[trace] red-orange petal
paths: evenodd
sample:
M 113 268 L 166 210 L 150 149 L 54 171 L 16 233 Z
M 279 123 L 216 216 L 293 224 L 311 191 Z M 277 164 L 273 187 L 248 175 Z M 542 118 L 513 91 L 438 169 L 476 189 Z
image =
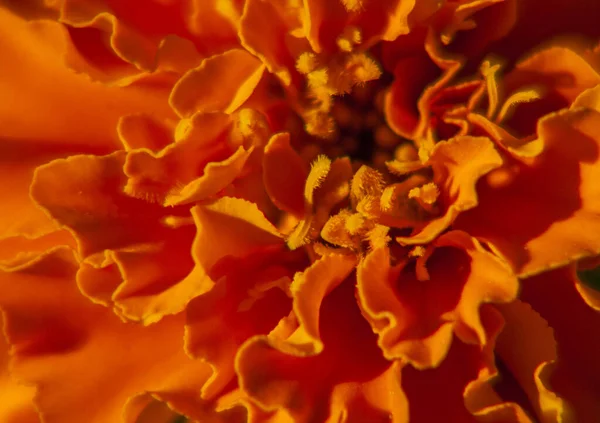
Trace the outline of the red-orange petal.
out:
M 429 280 L 419 280 L 415 266 L 404 264 L 391 269 L 389 251 L 383 248 L 372 251 L 360 265 L 357 272 L 359 300 L 375 331 L 379 336 L 379 344 L 388 359 L 401 358 L 420 368 L 436 367 L 441 363 L 450 347 L 453 331 L 465 342 L 487 346 L 489 341 L 480 319 L 480 308 L 483 303 L 500 303 L 513 300 L 517 293 L 519 283 L 507 265 L 485 250 L 465 233 L 449 232 L 436 241 L 434 249 L 425 264 Z
M 478 186 L 479 206 L 460 215 L 455 223 L 456 229 L 461 229 L 486 242 L 510 262 L 514 269 L 522 275 L 532 274 L 561 266 L 574 260 L 600 253 L 600 241 L 594 234 L 600 230 L 597 216 L 600 211 L 600 193 L 597 181 L 600 176 L 597 164 L 600 156 L 600 112 L 588 109 L 575 108 L 549 115 L 538 122 L 538 135 L 543 144 L 543 152 L 529 160 L 506 159 L 506 168 L 509 172 L 508 182 L 497 187 L 492 180 L 484 180 Z
M 395 386 L 386 373 L 390 367 L 390 363 L 384 359 L 376 345 L 373 333 L 362 316 L 354 298 L 354 285 L 351 278 L 344 281 L 326 295 L 327 287 L 331 288 L 332 276 L 336 271 L 323 269 L 313 275 L 331 272 L 325 279 L 307 279 L 303 287 L 324 280 L 327 286 L 321 287 L 310 305 L 311 315 L 305 316 L 302 324 L 290 338 L 283 340 L 274 336 L 257 336 L 247 341 L 237 354 L 236 367 L 241 388 L 265 410 L 285 409 L 298 422 L 323 422 L 330 417 L 335 418 L 345 414 L 351 419 L 355 412 L 357 418 L 363 417 L 370 421 L 379 421 L 383 416 L 387 422 L 391 414 L 393 421 L 402 421 L 402 404 L 390 404 L 390 397 L 380 397 L 379 402 L 368 395 L 370 389 L 379 390 L 383 385 L 393 399 L 402 401 L 402 394 L 399 386 Z M 354 390 L 356 396 L 345 397 L 346 389 Z M 304 313 L 303 307 L 294 305 L 295 309 Z M 352 407 L 362 407 L 362 411 L 355 411 Z M 308 292 L 301 295 L 309 299 Z M 315 270 L 323 264 L 317 264 Z
M 0 393 L 2 400 L 0 403 L 0 421 L 7 423 L 40 423 L 40 419 L 33 402 L 35 392 L 35 388 L 21 384 L 10 373 L 9 363 L 10 359 L 9 346 L 5 338 L 3 332 L 0 335 Z M 4 318 L 0 314 L 0 323 L 4 329 Z
M 0 94 L 4 100 L 0 105 L 0 121 L 2 141 L 2 162 L 0 178 L 11 182 L 1 184 L 0 199 L 3 204 L 4 218 L 0 224 L 0 237 L 8 237 L 22 234 L 31 237 L 37 237 L 55 229 L 41 210 L 32 203 L 28 196 L 28 189 L 35 167 L 53 159 L 79 153 L 94 154 L 105 154 L 121 146 L 115 130 L 118 119 L 125 114 L 148 112 L 161 117 L 172 116 L 166 101 L 168 93 L 163 87 L 135 86 L 123 88 L 92 83 L 86 76 L 76 74 L 65 67 L 62 62 L 62 55 L 69 47 L 70 42 L 61 25 L 47 21 L 25 22 L 3 8 L 0 12 L 0 52 L 5 59 L 0 74 Z
M 442 216 L 429 221 L 415 234 L 408 237 L 399 237 L 395 239 L 402 244 L 420 244 L 430 242 L 450 225 L 462 213 L 479 205 L 476 187 L 479 179 L 491 171 L 501 166 L 503 162 L 502 158 L 492 142 L 486 137 L 459 136 L 436 144 L 427 163 L 432 166 L 434 173 L 434 181 L 441 191 L 439 201 L 447 208 Z
M 263 159 L 263 179 L 266 190 L 274 204 L 279 208 L 290 213 L 299 218 L 303 216 L 305 212 L 305 206 L 303 193 L 304 187 L 308 172 L 307 173 L 306 165 L 299 155 L 293 150 L 290 144 L 290 137 L 288 133 L 280 133 L 271 137 L 265 149 Z
M 570 405 L 573 413 L 573 421 L 588 423 L 594 422 L 600 414 L 600 405 L 597 400 L 600 395 L 600 390 L 596 382 L 600 377 L 600 366 L 595 352 L 600 349 L 600 336 L 595 328 L 600 324 L 600 313 L 587 305 L 577 291 L 575 269 L 570 266 L 565 268 L 543 273 L 523 281 L 521 299 L 537 311 L 553 330 L 556 343 L 558 359 L 549 380 L 549 386 Z
M 234 376 L 234 359 L 237 351 L 244 341 L 253 336 L 268 333 L 276 327 L 280 319 L 289 314 L 292 306 L 289 296 L 289 286 L 295 271 L 300 270 L 299 265 L 303 264 L 302 253 L 282 251 L 282 244 L 277 246 L 258 249 L 243 257 L 225 257 L 217 263 L 209 275 L 217 282 L 211 291 L 192 300 L 187 307 L 186 334 L 186 348 L 192 355 L 209 363 L 213 369 L 213 375 L 204 387 L 202 393 L 205 398 L 210 398 L 230 382 Z
M 107 308 L 93 304 L 78 291 L 75 281 L 76 262 L 71 251 L 64 249 L 56 249 L 8 273 L 0 274 L 0 303 L 6 318 L 6 333 L 13 350 L 13 371 L 18 378 L 37 387 L 36 403 L 48 423 L 94 422 L 120 421 L 123 407 L 129 398 L 141 392 L 148 392 L 166 400 L 176 409 L 183 408 L 188 415 L 201 420 L 208 412 L 207 404 L 199 401 L 195 407 L 190 406 L 189 397 L 195 396 L 210 374 L 210 369 L 206 364 L 189 359 L 183 350 L 183 315 L 171 316 L 150 327 L 143 327 L 133 323 L 124 323 Z
M 502 326 L 502 319 L 498 312 L 491 306 L 482 307 L 482 320 L 490 342 L 487 346 L 469 345 L 457 340 L 453 344 L 443 362 L 435 369 L 419 370 L 406 365 L 402 370 L 402 387 L 405 393 L 409 406 L 409 417 L 411 422 L 434 422 L 447 420 L 450 416 L 453 422 L 464 423 L 477 421 L 464 402 L 465 391 L 471 382 L 495 372 L 493 349 L 497 335 Z M 502 420 L 502 423 L 512 422 L 510 420 Z
M 231 113 L 240 107 L 250 96 L 260 80 L 264 71 L 264 65 L 256 58 L 246 51 L 238 49 L 233 49 L 224 53 L 204 59 L 198 67 L 189 71 L 177 82 L 170 96 L 170 103 L 174 110 L 182 117 L 188 117 L 197 112 L 224 112 Z

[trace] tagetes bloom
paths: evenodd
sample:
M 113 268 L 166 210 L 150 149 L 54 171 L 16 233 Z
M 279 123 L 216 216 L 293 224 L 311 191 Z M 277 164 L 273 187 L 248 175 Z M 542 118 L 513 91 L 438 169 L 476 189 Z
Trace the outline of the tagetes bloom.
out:
M 592 0 L 567 3 L 526 0 L 326 0 L 150 0 L 143 2 L 114 0 L 0 1 L 0 144 L 1 148 L 0 293 L 4 337 L 0 347 L 1 421 L 59 423 L 274 422 L 597 422 L 600 417 L 600 331 L 600 292 L 591 280 L 600 254 L 600 93 L 599 6 Z

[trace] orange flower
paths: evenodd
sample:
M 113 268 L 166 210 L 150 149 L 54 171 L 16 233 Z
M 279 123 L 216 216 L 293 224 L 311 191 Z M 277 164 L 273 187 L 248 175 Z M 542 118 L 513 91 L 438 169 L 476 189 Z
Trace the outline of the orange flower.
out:
M 472 422 L 596 422 L 598 417 L 600 295 L 593 281 L 600 249 L 600 66 L 599 37 L 592 0 L 569 5 L 509 0 L 186 0 L 117 1 L 113 0 L 6 1 L 0 1 L 0 51 L 7 65 L 0 67 L 0 144 L 3 154 L 0 232 L 0 303 L 5 341 L 2 345 L 0 389 L 6 398 L 0 411 L 6 421 L 163 423 L 172 422 Z

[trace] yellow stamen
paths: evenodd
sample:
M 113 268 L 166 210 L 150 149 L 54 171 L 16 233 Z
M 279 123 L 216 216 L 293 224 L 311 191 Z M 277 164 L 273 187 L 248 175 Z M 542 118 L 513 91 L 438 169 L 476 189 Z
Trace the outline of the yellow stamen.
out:
M 365 7 L 366 0 L 341 0 L 341 2 L 348 12 L 357 12 L 361 10 Z
M 409 256 L 412 257 L 423 257 L 426 251 L 424 247 L 422 246 L 416 246 L 409 252 Z
M 499 98 L 498 89 L 498 84 L 496 78 L 496 74 L 499 70 L 501 66 L 497 64 L 492 65 L 489 61 L 484 61 L 481 66 L 481 72 L 484 77 L 486 81 L 488 98 L 488 106 L 487 117 L 491 119 L 494 115 L 497 109 L 498 105 Z
M 316 54 L 309 52 L 303 52 L 298 58 L 296 62 L 296 68 L 300 73 L 304 74 L 308 74 L 316 69 L 318 65 L 318 60 Z
M 351 198 L 355 205 L 364 198 L 368 196 L 374 196 L 379 197 L 383 190 L 384 181 L 382 176 L 379 172 L 372 168 L 367 166 L 362 166 L 355 174 L 351 183 Z

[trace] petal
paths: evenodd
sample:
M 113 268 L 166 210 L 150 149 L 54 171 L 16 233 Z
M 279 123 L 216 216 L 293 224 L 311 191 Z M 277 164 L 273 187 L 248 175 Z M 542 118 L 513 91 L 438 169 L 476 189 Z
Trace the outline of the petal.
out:
M 71 234 L 66 230 L 58 230 L 41 237 L 35 238 L 28 238 L 20 236 L 8 238 L 0 240 L 0 267 L 6 267 L 8 268 L 16 266 L 24 261 L 27 261 L 30 256 L 39 254 L 53 247 L 65 245 L 73 248 L 77 247 L 75 241 Z
M 168 225 L 169 217 L 176 220 L 178 216 L 185 219 L 188 210 L 165 209 L 160 206 L 129 197 L 123 193 L 126 178 L 122 170 L 124 156 L 123 152 L 103 157 L 91 156 L 74 156 L 65 160 L 58 160 L 38 169 L 32 191 L 34 197 L 58 223 L 70 230 L 76 238 L 80 255 L 85 258 L 111 249 L 110 258 L 118 267 L 122 282 L 112 294 L 109 301 L 115 303 L 116 311 L 128 318 L 149 323 L 159 320 L 163 315 L 181 311 L 189 299 L 199 290 L 205 289 L 203 285 L 190 281 L 196 274 L 190 275 L 195 264 L 190 251 L 195 230 L 191 225 L 175 226 Z M 104 273 L 114 271 L 98 269 L 87 278 L 83 275 L 80 281 L 83 291 L 94 300 L 102 304 L 107 304 L 109 291 L 114 288 L 114 281 L 97 280 Z
M 304 187 L 304 183 L 307 177 L 306 165 L 299 155 L 293 150 L 290 144 L 290 137 L 288 133 L 280 133 L 273 136 L 266 147 L 264 152 L 263 163 L 263 178 L 265 186 L 270 198 L 277 207 L 297 217 L 302 217 L 305 212 L 305 207 L 303 195 Z
M 538 52 L 516 65 L 515 69 L 507 75 L 503 82 L 508 93 L 519 89 L 532 86 L 541 87 L 542 95 L 539 100 L 520 104 L 515 112 L 506 122 L 509 128 L 514 128 L 523 135 L 528 135 L 535 132 L 535 123 L 546 114 L 570 106 L 580 93 L 600 83 L 600 74 L 581 56 L 571 49 L 560 47 L 552 47 Z
M 22 234 L 29 237 L 37 237 L 55 229 L 44 213 L 29 200 L 28 189 L 35 167 L 56 158 L 79 153 L 105 154 L 120 146 L 114 129 L 121 115 L 144 111 L 159 116 L 171 116 L 166 99 L 168 92 L 161 88 L 134 86 L 126 88 L 111 87 L 92 83 L 82 75 L 77 75 L 63 66 L 61 57 L 69 43 L 63 28 L 58 24 L 45 21 L 26 23 L 2 9 L 0 13 L 1 28 L 5 31 L 0 38 L 0 51 L 6 59 L 0 71 L 0 95 L 4 100 L 0 105 L 0 114 L 2 162 L 0 177 L 11 182 L 2 184 L 0 195 L 5 217 L 0 224 L 0 237 L 8 237 Z
M 541 378 L 545 368 L 550 368 L 558 358 L 555 338 L 552 330 L 546 321 L 527 304 L 519 301 L 498 306 L 506 322 L 504 329 L 498 338 L 496 349 L 498 357 L 505 365 L 525 392 L 538 418 L 543 422 L 549 422 L 564 421 L 568 415 L 568 405 L 545 385 L 549 382 Z
M 465 390 L 472 380 L 492 374 L 495 370 L 493 359 L 493 350 L 495 339 L 502 326 L 502 320 L 497 311 L 490 306 L 483 309 L 482 318 L 490 344 L 483 348 L 473 345 L 469 345 L 457 340 L 453 344 L 449 351 L 447 356 L 440 366 L 434 369 L 420 370 L 407 366 L 402 369 L 402 387 L 405 393 L 409 405 L 410 421 L 421 422 L 427 422 L 446 421 L 450 415 L 453 422 L 471 422 L 475 420 L 468 410 L 463 401 Z M 503 423 L 512 421 L 502 419 Z
M 277 75 L 285 85 L 290 85 L 292 76 L 290 72 L 295 72 L 295 61 L 286 44 L 286 39 L 290 30 L 273 3 L 260 0 L 249 0 L 245 3 L 243 15 L 240 22 L 240 39 L 247 50 L 261 59 L 269 71 Z
M 221 162 L 212 162 L 207 164 L 205 168 L 202 176 L 192 181 L 183 187 L 169 194 L 165 200 L 165 206 L 183 205 L 200 201 L 213 197 L 233 183 L 241 174 L 253 150 L 252 148 L 246 150 L 241 147 L 229 157 Z
M 170 104 L 181 117 L 188 117 L 197 112 L 213 112 L 220 111 L 230 113 L 236 110 L 249 98 L 264 72 L 264 67 L 257 58 L 242 50 L 234 49 L 221 54 L 207 58 L 198 67 L 187 72 L 177 83 L 173 89 L 170 99 Z
M 168 228 L 161 228 L 160 220 L 166 213 L 159 207 L 127 196 L 122 192 L 126 179 L 123 173 L 124 153 L 119 152 L 106 156 L 73 156 L 67 159 L 56 160 L 37 169 L 31 189 L 32 197 L 60 224 L 70 229 L 77 239 L 80 254 L 84 257 L 104 250 L 139 245 L 161 240 Z
M 315 304 L 311 304 L 312 316 L 303 317 L 306 327 L 302 327 L 285 342 L 274 337 L 254 337 L 247 341 L 237 354 L 236 367 L 241 388 L 265 410 L 286 409 L 297 422 L 323 422 L 329 417 L 337 420 L 341 414 L 353 419 L 354 407 L 364 407 L 365 415 L 378 421 L 384 416 L 387 422 L 391 415 L 393 421 L 402 421 L 402 404 L 385 403 L 393 398 L 402 401 L 401 390 L 389 380 L 390 374 L 385 375 L 391 364 L 384 360 L 374 341 L 373 333 L 362 317 L 354 298 L 354 288 L 350 278 L 337 286 L 320 302 L 326 288 L 319 288 L 319 294 L 315 296 Z M 325 280 L 306 279 L 304 286 L 322 281 L 330 287 L 332 279 L 329 275 Z M 379 391 L 383 384 L 388 390 L 385 397 L 373 398 L 373 390 Z M 357 397 L 344 398 L 347 389 L 353 389 Z M 314 355 L 316 343 L 325 346 L 318 355 Z M 319 330 L 315 332 L 313 318 L 317 319 Z M 314 269 L 324 265 L 315 263 Z M 299 292 L 295 294 L 295 302 L 299 296 Z M 328 260 L 338 261 L 339 257 Z M 319 342 L 314 343 L 316 335 Z
M 396 269 L 391 269 L 388 249 L 379 249 L 369 254 L 359 267 L 357 272 L 359 300 L 375 331 L 379 336 L 379 344 L 388 359 L 403 358 L 418 368 L 436 367 L 444 358 L 450 346 L 453 329 L 463 341 L 487 346 L 486 332 L 480 317 L 480 306 L 485 303 L 501 303 L 513 300 L 518 292 L 518 281 L 506 264 L 485 250 L 465 233 L 449 232 L 437 241 L 425 264 L 429 280 L 418 280 L 417 270 L 412 265 L 403 265 Z
M 335 1 L 324 3 L 318 0 L 305 0 L 304 4 L 306 16 L 304 22 L 304 31 L 309 42 L 314 52 L 319 53 L 323 50 L 330 51 L 335 51 L 336 47 L 335 40 L 339 34 L 341 34 L 347 19 L 347 12 L 340 1 Z
M 161 150 L 155 153 L 147 149 L 133 150 L 128 155 L 123 169 L 128 178 L 126 192 L 134 197 L 163 203 L 172 195 L 174 200 L 178 199 L 177 192 L 183 189 L 187 184 L 192 184 L 189 190 L 199 183 L 197 178 L 202 177 L 208 165 L 212 166 L 211 173 L 217 168 L 228 167 L 228 163 L 214 164 L 210 162 L 221 162 L 229 158 L 234 151 L 225 141 L 228 132 L 232 127 L 232 121 L 229 116 L 221 113 L 208 113 L 204 114 L 196 114 L 189 119 L 182 120 L 178 125 L 175 132 L 175 143 L 171 143 Z M 204 185 L 216 182 L 213 176 L 200 179 Z M 243 162 L 244 152 L 238 152 Z M 233 160 L 234 167 L 239 160 Z
M 442 204 L 446 205 L 446 210 L 443 216 L 430 221 L 416 234 L 409 237 L 398 237 L 397 241 L 403 244 L 417 244 L 430 242 L 443 231 L 462 213 L 477 206 L 478 200 L 476 185 L 480 178 L 495 169 L 501 166 L 503 162 L 502 158 L 491 141 L 484 137 L 461 136 L 437 143 L 428 162 L 432 166 L 434 173 L 434 182 L 440 187 Z
M 13 369 L 16 376 L 38 388 L 36 403 L 48 423 L 93 422 L 120 421 L 123 406 L 130 397 L 141 392 L 148 392 L 166 400 L 176 409 L 184 408 L 186 414 L 198 419 L 207 414 L 207 404 L 199 401 L 195 407 L 190 407 L 187 398 L 195 396 L 210 374 L 210 369 L 206 364 L 192 360 L 183 352 L 183 315 L 170 317 L 150 327 L 144 327 L 131 323 L 124 323 L 108 309 L 91 303 L 78 292 L 75 282 L 76 264 L 72 253 L 64 249 L 56 249 L 9 273 L 2 273 L 0 303 L 6 318 L 6 332 L 14 352 Z
M 508 173 L 507 182 L 497 186 L 491 178 L 483 181 L 478 185 L 479 205 L 459 216 L 454 226 L 486 242 L 510 262 L 517 272 L 523 275 L 538 273 L 547 269 L 557 267 L 579 258 L 597 254 L 600 248 L 597 237 L 593 236 L 599 223 L 597 217 L 600 210 L 598 186 L 598 144 L 600 140 L 600 113 L 592 110 L 572 109 L 549 115 L 538 123 L 538 135 L 544 146 L 544 151 L 533 159 L 519 161 L 508 158 L 505 169 Z
M 9 350 L 9 346 L 5 339 L 4 334 L 0 338 L 0 394 L 2 397 L 0 404 L 0 420 L 7 423 L 40 423 L 40 418 L 33 402 L 35 391 L 34 387 L 22 385 L 11 376 L 9 368 L 10 355 Z M 4 318 L 0 314 L 0 322 L 4 328 Z
M 418 298 L 419 294 L 406 292 L 400 298 L 395 282 L 395 277 L 390 266 L 390 256 L 387 248 L 379 248 L 370 253 L 357 269 L 357 283 L 358 299 L 360 304 L 375 333 L 379 336 L 378 343 L 386 358 L 391 360 L 401 358 L 417 368 L 437 367 L 443 360 L 452 340 L 453 329 L 451 323 L 439 321 L 434 324 L 424 322 L 417 322 L 418 318 L 422 318 L 416 308 L 431 303 L 435 305 L 440 304 L 440 299 L 426 301 L 422 298 Z M 412 287 L 414 291 L 419 290 L 424 291 L 425 285 L 417 281 L 416 277 L 412 280 L 408 280 L 406 284 L 408 288 Z M 433 310 L 434 318 L 428 316 L 430 322 L 443 313 Z M 443 292 L 433 289 L 431 295 L 443 296 Z
M 143 114 L 136 114 L 124 116 L 118 121 L 117 130 L 121 141 L 126 151 L 133 150 L 140 148 L 146 148 L 153 151 L 161 150 L 172 142 L 172 137 L 173 129 L 169 122 L 160 122 L 151 116 Z
M 283 242 L 279 233 L 272 223 L 268 221 L 262 212 L 253 203 L 240 199 L 228 197 L 223 197 L 209 204 L 197 205 L 191 210 L 197 229 L 194 253 L 198 260 L 206 269 L 210 269 L 217 261 L 226 256 L 243 256 L 260 247 L 277 245 Z
M 600 337 L 594 328 L 598 326 L 600 314 L 585 303 L 575 287 L 576 278 L 574 268 L 563 268 L 535 276 L 524 281 L 520 298 L 537 311 L 553 330 L 556 342 L 558 359 L 549 381 L 554 391 L 570 405 L 573 413 L 573 421 L 585 423 L 594 421 L 600 413 L 600 409 L 597 399 L 600 393 L 596 382 L 600 376 L 600 366 L 595 353 L 600 347 Z
M 191 301 L 187 308 L 186 339 L 186 348 L 192 355 L 209 363 L 213 368 L 213 376 L 203 388 L 203 397 L 209 398 L 229 383 L 235 375 L 233 363 L 237 351 L 244 341 L 253 336 L 270 332 L 282 318 L 289 314 L 291 307 L 291 301 L 289 297 L 289 285 L 295 272 L 304 261 L 303 254 L 282 251 L 281 246 L 263 248 L 239 258 L 227 257 L 216 264 L 210 275 L 218 282 L 211 291 Z

